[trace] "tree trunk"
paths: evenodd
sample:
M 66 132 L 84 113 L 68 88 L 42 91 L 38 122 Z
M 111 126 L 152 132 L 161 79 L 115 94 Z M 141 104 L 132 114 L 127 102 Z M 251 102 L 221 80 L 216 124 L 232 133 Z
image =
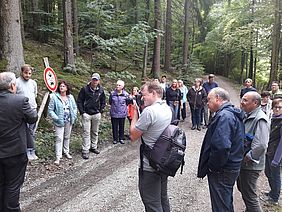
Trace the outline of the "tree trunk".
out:
M 253 80 L 253 69 L 254 71 L 253 66 L 254 62 L 253 51 L 253 44 L 251 44 L 250 53 L 249 69 L 248 79 L 249 78 Z
M 166 16 L 165 33 L 165 52 L 164 69 L 165 71 L 169 71 L 171 67 L 171 52 L 172 34 L 171 30 L 172 24 L 172 13 L 171 8 L 172 10 L 172 4 L 171 0 L 167 0 Z
M 77 0 L 72 0 L 72 4 L 73 18 L 73 23 L 74 39 L 74 50 L 77 56 L 79 55 L 79 32 L 78 17 L 78 13 Z
M 188 62 L 189 52 L 189 31 L 188 26 L 189 16 L 190 0 L 185 0 L 184 11 L 184 31 L 182 53 L 182 64 L 183 66 L 187 66 Z
M 143 59 L 143 67 L 142 76 L 142 80 L 146 78 L 147 67 L 148 55 L 148 43 L 147 43 L 144 48 Z
M 132 7 L 134 10 L 134 24 L 137 25 L 139 20 L 138 7 L 138 0 L 131 0 Z M 133 59 L 133 60 L 135 67 L 139 69 L 139 60 L 134 58 Z M 134 55 L 139 55 L 139 51 L 136 47 Z
M 279 67 L 278 66 L 279 70 L 278 68 L 279 72 L 279 79 L 281 82 L 282 78 L 282 49 L 281 51 L 282 45 L 282 33 L 281 31 L 280 38 L 280 45 L 279 49 L 280 49 Z
M 269 90 L 272 82 L 273 81 L 277 81 L 278 79 L 278 68 L 279 54 L 280 38 L 281 32 L 280 34 L 281 28 L 281 15 L 280 11 L 282 10 L 282 5 L 281 0 L 273 0 L 275 7 L 274 6 L 275 12 L 275 17 L 272 34 L 272 41 L 271 60 L 271 65 L 270 76 L 268 84 L 268 88 Z
M 240 78 L 240 82 L 243 83 L 244 81 L 244 74 L 243 76 L 244 71 L 245 59 L 245 51 L 243 48 L 241 51 L 241 69 Z
M 148 52 L 148 43 L 146 43 L 144 47 L 143 58 L 143 66 L 142 79 L 145 79 L 147 74 L 147 68 Z M 150 0 L 146 0 L 146 5 L 145 20 L 148 24 L 149 21 L 150 13 Z
M 154 0 L 154 29 L 157 34 L 154 40 L 153 61 L 152 68 L 152 72 L 153 78 L 159 78 L 160 74 L 160 51 L 161 43 L 159 31 L 161 26 L 161 4 L 160 0 Z
M 69 67 L 68 70 L 68 71 L 73 72 L 75 72 L 74 52 L 73 47 L 72 27 L 72 12 L 71 0 L 63 0 L 63 6 L 64 12 L 63 10 L 64 22 L 64 67 Z
M 256 79 L 257 63 L 257 59 L 258 55 L 257 51 L 258 47 L 258 38 L 259 40 L 258 36 L 259 36 L 258 30 L 256 30 L 255 45 L 256 49 L 255 47 L 254 57 L 254 61 L 253 76 L 253 86 L 256 87 Z
M 245 70 L 246 68 L 245 78 L 244 81 L 247 77 L 248 79 L 248 60 L 249 56 L 247 51 L 245 54 Z
M 19 0 L 19 7 L 20 19 L 21 31 L 22 43 L 24 43 L 25 39 L 24 26 L 23 17 L 22 6 L 22 2 L 23 1 Z
M 24 60 L 22 40 L 21 34 L 20 17 L 20 11 L 19 0 L 0 0 L 0 21 L 1 19 L 0 30 L 1 43 L 0 45 L 3 50 L 3 56 L 7 62 L 6 71 L 11 71 L 15 73 L 20 73 L 20 67 L 24 64 Z
M 38 30 L 38 29 L 40 26 L 40 17 L 37 12 L 38 12 L 39 8 L 38 10 L 38 0 L 33 0 L 31 1 L 32 13 L 33 11 L 32 16 L 32 35 L 35 40 L 39 40 L 40 38 L 40 34 Z
M 250 37 L 251 42 L 250 51 L 250 56 L 249 67 L 249 71 L 248 78 L 253 79 L 253 70 L 254 72 L 253 67 L 254 63 L 253 50 L 253 46 L 254 34 L 254 30 L 252 26 Z M 255 0 L 252 0 L 251 13 L 251 22 L 254 22 L 254 16 Z

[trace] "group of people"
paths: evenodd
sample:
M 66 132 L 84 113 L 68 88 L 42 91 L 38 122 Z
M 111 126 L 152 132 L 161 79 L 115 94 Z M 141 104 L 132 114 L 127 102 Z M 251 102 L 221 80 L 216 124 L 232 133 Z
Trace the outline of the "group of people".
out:
M 206 134 L 203 141 L 200 155 L 197 176 L 202 179 L 207 175 L 213 211 L 234 211 L 233 204 L 233 187 L 236 181 L 238 189 L 241 193 L 246 206 L 246 211 L 262 211 L 257 194 L 257 184 L 260 173 L 264 169 L 270 186 L 270 191 L 264 194 L 263 199 L 268 202 L 278 204 L 281 186 L 280 167 L 282 156 L 281 126 L 282 122 L 282 93 L 277 82 L 273 82 L 271 91 L 260 94 L 253 88 L 251 79 L 247 79 L 241 93 L 241 106 L 237 108 L 231 104 L 229 94 L 214 81 L 215 76 L 211 73 L 204 84 L 200 78 L 195 79 L 194 85 L 189 89 L 184 85 L 183 81 L 174 79 L 170 86 L 166 81 L 166 76 L 162 77 L 160 82 L 156 80 L 145 82 L 140 89 L 133 87 L 130 93 L 125 92 L 125 81 L 117 80 L 115 89 L 110 93 L 109 100 L 113 139 L 113 144 L 124 144 L 124 130 L 126 117 L 130 124 L 130 140 L 135 141 L 141 138 L 148 147 L 153 147 L 157 139 L 169 124 L 186 118 L 187 101 L 191 110 L 192 130 L 201 130 L 202 122 L 207 128 Z M 21 71 L 21 75 L 17 80 L 15 74 L 8 72 L 0 73 L 0 191 L 0 211 L 20 210 L 19 201 L 20 188 L 23 184 L 27 162 L 38 158 L 35 152 L 35 132 L 37 117 L 37 107 L 36 103 L 37 87 L 36 82 L 31 79 L 32 69 L 30 65 L 23 65 Z M 106 96 L 103 88 L 100 84 L 100 77 L 99 73 L 93 73 L 90 82 L 80 90 L 76 101 L 70 91 L 70 85 L 64 80 L 60 81 L 56 92 L 51 95 L 48 107 L 48 113 L 53 122 L 55 133 L 55 164 L 59 165 L 63 154 L 68 160 L 72 158 L 69 147 L 72 127 L 77 117 L 77 112 L 81 114 L 83 130 L 82 137 L 82 159 L 88 159 L 91 152 L 99 155 L 98 144 L 98 135 L 101 116 L 105 109 L 106 103 Z M 143 170 L 139 169 L 139 177 L 138 188 L 146 211 L 170 211 L 169 199 L 167 192 L 168 176 L 154 170 L 145 156 L 142 160 Z
M 278 82 L 272 82 L 272 88 L 270 92 L 265 91 L 260 95 L 252 85 L 252 79 L 246 79 L 245 86 L 240 93 L 241 102 L 240 109 L 231 104 L 229 95 L 227 91 L 221 88 L 215 88 L 211 90 L 207 97 L 209 110 L 215 113 L 210 122 L 202 145 L 197 176 L 200 178 L 207 176 L 209 187 L 212 206 L 212 211 L 234 211 L 233 204 L 233 187 L 236 181 L 246 207 L 246 211 L 253 211 L 258 212 L 262 211 L 257 190 L 257 184 L 261 171 L 264 171 L 269 183 L 270 190 L 263 193 L 260 199 L 271 204 L 278 205 L 280 195 L 281 185 L 280 169 L 282 156 L 282 138 L 281 134 L 282 130 L 281 126 L 282 122 L 282 97 Z
M 209 74 L 207 81 L 203 82 L 203 78 L 196 78 L 192 86 L 189 88 L 184 84 L 183 80 L 179 80 L 173 79 L 170 86 L 168 83 L 165 75 L 161 77 L 161 81 L 160 84 L 163 89 L 163 98 L 167 103 L 170 107 L 173 112 L 173 119 L 172 117 L 173 122 L 178 123 L 179 120 L 185 120 L 187 116 L 187 106 L 189 105 L 191 113 L 191 117 L 192 125 L 191 129 L 201 131 L 203 124 L 203 128 L 206 128 L 213 114 L 210 111 L 207 106 L 207 96 L 211 89 L 219 86 L 215 81 L 215 74 Z M 158 83 L 158 80 L 153 80 Z
M 225 89 L 221 88 L 216 84 L 207 91 L 206 102 L 210 115 L 207 123 L 208 127 L 203 141 L 200 155 L 198 168 L 197 177 L 203 178 L 207 175 L 212 207 L 212 211 L 234 211 L 233 202 L 233 188 L 236 182 L 246 207 L 246 211 L 262 211 L 257 190 L 257 184 L 260 173 L 264 170 L 268 180 L 270 189 L 268 192 L 264 192 L 260 199 L 271 204 L 278 205 L 280 194 L 281 185 L 280 172 L 280 167 L 282 156 L 282 138 L 281 134 L 282 114 L 282 96 L 277 82 L 272 82 L 272 89 L 266 97 L 271 97 L 272 101 L 259 94 L 255 89 L 245 89 L 241 97 L 240 109 L 231 104 L 229 94 Z M 148 82 L 141 87 L 141 91 L 143 98 L 145 107 L 141 114 L 138 111 L 138 107 L 134 105 L 134 114 L 131 123 L 130 130 L 131 140 L 135 141 L 141 138 L 147 146 L 153 147 L 156 141 L 165 128 L 170 124 L 175 112 L 170 104 L 165 104 L 163 100 L 164 94 L 169 87 L 165 90 L 157 80 L 152 82 Z M 138 184 L 140 195 L 146 211 L 170 211 L 169 200 L 167 192 L 168 183 L 167 176 L 154 170 L 150 165 L 148 159 L 144 156 L 142 160 L 143 169 L 139 168 L 139 182 Z M 195 81 L 194 90 L 199 90 L 202 82 L 198 79 Z M 270 108 L 270 112 L 266 111 L 266 108 Z M 246 87 L 250 84 L 248 79 Z M 214 77 L 213 74 L 207 77 Z

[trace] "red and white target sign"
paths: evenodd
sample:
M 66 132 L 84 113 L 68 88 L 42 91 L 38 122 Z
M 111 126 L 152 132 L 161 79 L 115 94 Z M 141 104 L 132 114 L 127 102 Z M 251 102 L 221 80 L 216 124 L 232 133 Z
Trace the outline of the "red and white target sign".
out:
M 58 83 L 56 75 L 54 71 L 51 67 L 47 67 L 46 69 L 45 67 L 44 74 L 44 81 L 47 87 L 50 91 L 55 92 L 57 88 Z

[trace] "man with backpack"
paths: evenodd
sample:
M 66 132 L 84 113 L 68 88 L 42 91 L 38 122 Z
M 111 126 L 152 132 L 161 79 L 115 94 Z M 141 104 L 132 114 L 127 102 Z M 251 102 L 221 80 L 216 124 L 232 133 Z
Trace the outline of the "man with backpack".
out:
M 145 107 L 138 119 L 138 109 L 136 105 L 135 106 L 134 115 L 131 123 L 130 130 L 131 140 L 134 141 L 142 137 L 143 140 L 146 145 L 152 148 L 160 136 L 170 123 L 172 118 L 172 112 L 168 105 L 162 100 L 163 95 L 163 91 L 162 87 L 158 84 L 154 82 L 148 82 L 141 87 L 142 97 L 144 101 Z M 139 175 L 139 189 L 140 195 L 146 211 L 158 211 L 169 212 L 170 210 L 169 201 L 167 193 L 167 175 L 156 171 L 153 167 L 150 166 L 148 158 L 145 155 L 140 162 Z
M 211 120 L 202 145 L 198 168 L 197 177 L 204 178 L 207 174 L 208 180 L 212 207 L 212 211 L 234 211 L 233 204 L 233 187 L 238 176 L 239 175 L 241 162 L 243 158 L 244 144 L 244 126 L 243 122 L 244 114 L 241 110 L 231 105 L 229 95 L 227 91 L 218 87 L 213 89 L 212 89 L 208 95 L 208 106 L 211 112 L 215 112 L 215 116 Z

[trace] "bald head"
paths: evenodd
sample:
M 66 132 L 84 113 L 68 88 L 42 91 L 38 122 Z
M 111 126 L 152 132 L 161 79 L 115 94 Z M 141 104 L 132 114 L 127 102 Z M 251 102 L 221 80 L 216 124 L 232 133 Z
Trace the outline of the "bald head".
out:
M 214 112 L 218 111 L 223 104 L 228 102 L 230 101 L 230 97 L 228 92 L 222 88 L 218 87 L 216 87 L 211 90 L 208 95 L 208 106 L 211 111 Z
M 249 113 L 251 112 L 261 105 L 261 95 L 258 93 L 254 91 L 250 91 L 250 92 L 245 93 L 241 100 L 241 107 L 245 112 Z

